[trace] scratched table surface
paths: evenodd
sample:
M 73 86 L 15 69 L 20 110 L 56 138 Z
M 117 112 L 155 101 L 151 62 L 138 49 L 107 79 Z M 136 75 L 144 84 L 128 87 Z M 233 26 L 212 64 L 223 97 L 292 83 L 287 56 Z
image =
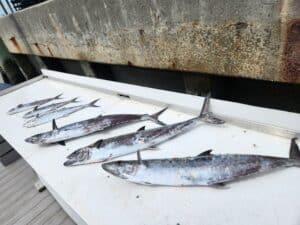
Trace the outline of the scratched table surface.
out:
M 100 114 L 133 113 L 155 113 L 167 104 L 170 108 L 159 118 L 166 123 L 173 123 L 186 120 L 197 115 L 201 108 L 203 98 L 195 96 L 95 79 L 60 73 L 54 71 L 42 70 L 48 77 L 19 88 L 0 97 L 0 116 L 1 120 L 0 133 L 22 156 L 37 173 L 48 189 L 66 211 L 78 224 L 129 225 L 174 225 L 178 224 L 185 225 L 201 224 L 210 225 L 223 224 L 238 225 L 242 224 L 257 225 L 280 224 L 295 225 L 300 223 L 300 202 L 298 198 L 300 194 L 300 168 L 289 168 L 265 175 L 227 184 L 226 188 L 196 187 L 156 187 L 137 185 L 112 176 L 103 171 L 100 164 L 96 164 L 74 167 L 63 167 L 67 155 L 78 148 L 92 143 L 100 139 L 135 131 L 145 125 L 147 129 L 159 126 L 151 122 L 141 122 L 102 133 L 98 133 L 67 142 L 66 146 L 56 145 L 45 146 L 35 145 L 24 142 L 25 137 L 52 129 L 50 123 L 33 128 L 27 128 L 23 127 L 24 120 L 21 113 L 8 116 L 7 111 L 18 104 L 52 96 L 63 93 L 64 100 L 78 96 L 83 104 L 100 97 L 99 108 L 88 108 L 64 118 L 56 120 L 58 127 L 73 122 L 93 117 Z M 208 149 L 213 149 L 215 153 L 233 153 L 271 155 L 281 157 L 287 157 L 290 143 L 290 139 L 236 126 L 230 123 L 219 126 L 203 124 L 188 132 L 158 146 L 159 150 L 152 150 L 142 151 L 142 159 L 194 156 Z M 249 120 L 263 122 L 299 132 L 300 126 L 300 115 L 293 113 L 250 106 L 212 99 L 211 108 L 213 112 L 222 115 L 234 116 Z M 136 159 L 136 154 L 132 154 L 119 159 Z M 116 93 L 128 94 L 130 98 L 119 97 Z

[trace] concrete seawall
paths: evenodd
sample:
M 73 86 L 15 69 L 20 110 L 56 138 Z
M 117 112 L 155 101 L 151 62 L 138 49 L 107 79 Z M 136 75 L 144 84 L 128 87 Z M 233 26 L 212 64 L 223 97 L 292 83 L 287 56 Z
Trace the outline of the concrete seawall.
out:
M 0 18 L 0 35 L 10 52 L 22 54 L 31 54 L 43 56 L 105 63 L 129 65 L 144 67 L 198 72 L 214 74 L 246 77 L 265 80 L 300 83 L 300 2 L 296 0 L 234 0 L 230 1 L 210 0 L 112 0 L 51 0 L 44 3 L 8 16 Z

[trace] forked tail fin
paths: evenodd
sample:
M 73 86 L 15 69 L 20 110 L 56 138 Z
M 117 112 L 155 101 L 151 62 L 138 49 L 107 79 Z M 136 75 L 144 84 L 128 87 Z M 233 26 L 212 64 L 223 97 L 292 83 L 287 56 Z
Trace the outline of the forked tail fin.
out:
M 204 101 L 199 117 L 201 120 L 207 123 L 214 124 L 221 124 L 225 123 L 225 121 L 214 116 L 212 112 L 209 111 L 210 95 L 210 93 L 207 93 L 209 94 L 205 97 Z
M 160 115 L 168 109 L 168 107 L 165 107 L 165 108 L 151 115 L 145 115 L 146 119 L 149 120 L 150 120 L 160 125 L 165 126 L 166 124 L 158 119 Z
M 100 107 L 94 104 L 100 99 L 97 99 L 89 103 L 88 104 L 89 107 Z
M 62 93 L 54 97 L 54 99 L 63 99 L 60 97 L 64 94 Z
M 74 98 L 69 101 L 74 103 L 75 102 L 80 102 L 78 99 L 78 97 Z
M 289 158 L 291 159 L 300 160 L 300 152 L 299 147 L 296 142 L 297 138 L 293 138 L 291 141 L 290 148 Z

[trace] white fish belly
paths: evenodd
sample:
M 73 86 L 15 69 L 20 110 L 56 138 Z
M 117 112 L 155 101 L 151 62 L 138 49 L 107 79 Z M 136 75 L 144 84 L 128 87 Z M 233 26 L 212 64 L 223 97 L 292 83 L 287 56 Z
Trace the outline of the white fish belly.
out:
M 202 170 L 198 168 L 162 168 L 158 167 L 152 168 L 148 168 L 144 165 L 141 165 L 135 174 L 130 175 L 127 179 L 132 182 L 141 184 L 150 185 L 178 186 L 205 186 L 209 185 L 210 178 L 215 175 L 211 172 L 213 171 Z

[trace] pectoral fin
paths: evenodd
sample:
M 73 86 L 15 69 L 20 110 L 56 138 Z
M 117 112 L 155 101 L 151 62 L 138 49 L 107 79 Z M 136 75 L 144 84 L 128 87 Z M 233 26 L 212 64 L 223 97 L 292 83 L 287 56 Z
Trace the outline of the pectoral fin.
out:
M 142 164 L 142 160 L 141 156 L 140 151 L 137 151 L 137 156 L 138 164 Z
M 53 119 L 52 122 L 52 128 L 53 130 L 57 130 L 58 129 L 55 119 Z
M 137 130 L 137 132 L 145 130 L 145 126 L 142 127 Z
M 65 141 L 59 141 L 61 142 L 56 142 L 59 144 L 63 146 L 67 145 L 66 144 Z
M 208 149 L 210 150 L 207 150 L 197 155 L 197 157 L 202 156 L 206 156 L 211 155 L 212 149 Z

